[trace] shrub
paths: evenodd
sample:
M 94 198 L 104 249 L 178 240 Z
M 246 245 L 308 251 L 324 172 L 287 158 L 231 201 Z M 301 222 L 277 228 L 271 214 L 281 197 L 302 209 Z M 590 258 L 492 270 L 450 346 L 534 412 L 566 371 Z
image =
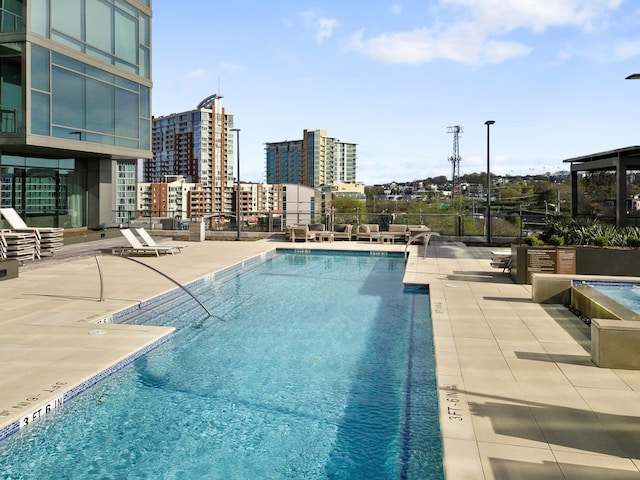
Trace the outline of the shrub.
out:
M 530 246 L 539 245 L 540 243 L 540 241 L 537 236 L 533 235 L 534 234 L 530 234 L 525 237 L 525 243 Z
M 576 219 L 565 217 L 555 217 L 549 219 L 545 225 L 540 239 L 549 244 L 555 244 L 552 238 L 555 235 L 563 238 L 566 245 L 588 245 L 611 246 L 621 247 L 626 246 L 632 246 L 629 242 L 629 237 L 635 237 L 640 238 L 640 228 L 635 226 L 629 226 L 622 228 L 617 228 L 613 225 L 602 223 L 596 219 L 584 219 L 580 218 Z
M 640 237 L 634 236 L 629 236 L 627 239 L 627 246 L 636 248 L 640 247 Z
M 553 234 L 548 240 L 547 243 L 551 245 L 561 246 L 565 244 L 565 241 L 564 237 L 557 235 Z
M 605 247 L 609 245 L 609 242 L 607 237 L 603 236 L 596 236 L 593 241 L 593 244 L 596 246 Z

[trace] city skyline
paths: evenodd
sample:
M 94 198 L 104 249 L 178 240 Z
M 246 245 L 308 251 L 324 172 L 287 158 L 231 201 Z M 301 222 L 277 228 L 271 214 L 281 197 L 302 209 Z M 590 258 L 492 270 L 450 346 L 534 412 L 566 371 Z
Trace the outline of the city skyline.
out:
M 172 9 L 158 2 L 154 5 L 153 114 L 159 116 L 194 109 L 201 99 L 218 92 L 224 96 L 224 107 L 236 116 L 235 126 L 241 129 L 242 181 L 264 181 L 265 143 L 296 139 L 302 129 L 327 129 L 338 139 L 358 144 L 357 181 L 367 184 L 408 181 L 444 175 L 450 178 L 453 137 L 446 128 L 460 124 L 460 174 L 486 171 L 486 120 L 496 120 L 491 129 L 491 171 L 497 174 L 528 175 L 567 169 L 564 159 L 639 144 L 633 106 L 640 105 L 640 82 L 624 80 L 627 75 L 640 71 L 640 36 L 635 28 L 640 18 L 640 9 L 629 1 L 540 1 L 530 4 L 518 1 L 459 0 L 374 2 L 365 9 L 335 1 L 265 4 L 253 0 L 240 6 L 193 0 L 189 9 Z

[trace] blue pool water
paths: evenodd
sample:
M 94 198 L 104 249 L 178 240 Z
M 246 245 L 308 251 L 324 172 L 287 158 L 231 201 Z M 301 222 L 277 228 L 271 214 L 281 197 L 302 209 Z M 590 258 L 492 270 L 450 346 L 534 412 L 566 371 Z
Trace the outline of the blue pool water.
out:
M 595 282 L 589 284 L 594 288 L 630 310 L 636 313 L 640 314 L 640 284 L 635 283 L 613 282 Z
M 0 443 L 0 479 L 146 478 L 185 479 L 443 479 L 428 292 L 403 288 L 404 259 L 389 257 L 313 254 L 280 254 L 239 275 L 191 288 L 215 315 L 209 318 L 195 302 L 186 296 L 139 315 L 129 322 L 177 326 L 174 338 L 39 421 Z

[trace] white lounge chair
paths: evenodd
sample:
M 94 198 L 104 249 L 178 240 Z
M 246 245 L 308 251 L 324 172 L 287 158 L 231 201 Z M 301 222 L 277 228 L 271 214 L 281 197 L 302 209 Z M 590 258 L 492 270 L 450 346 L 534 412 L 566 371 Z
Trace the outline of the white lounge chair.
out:
M 136 231 L 142 240 L 143 245 L 147 246 L 156 247 L 172 247 L 177 249 L 181 251 L 182 248 L 185 248 L 189 245 L 181 244 L 163 244 L 165 243 L 158 244 L 146 230 L 145 228 L 136 228 Z
M 0 213 L 4 219 L 8 222 L 12 230 L 19 233 L 33 233 L 35 236 L 35 256 L 40 259 L 42 254 L 48 253 L 53 256 L 55 252 L 61 250 L 63 246 L 63 237 L 64 229 L 55 227 L 29 227 L 13 208 L 0 208 Z
M 153 253 L 159 257 L 160 253 L 173 254 L 181 251 L 173 247 L 169 246 L 165 247 L 161 246 L 144 246 L 130 229 L 122 229 L 121 232 L 128 242 L 130 247 L 123 247 L 119 249 L 120 255 L 124 255 L 126 253 L 135 255 L 136 254 L 146 254 Z

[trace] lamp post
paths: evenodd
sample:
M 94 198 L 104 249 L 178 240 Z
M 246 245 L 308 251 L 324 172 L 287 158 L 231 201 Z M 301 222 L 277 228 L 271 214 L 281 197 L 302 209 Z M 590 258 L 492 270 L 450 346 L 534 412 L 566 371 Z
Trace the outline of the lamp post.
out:
M 488 120 L 484 123 L 487 127 L 487 194 L 487 201 L 486 230 L 487 239 L 486 241 L 488 247 L 491 243 L 491 186 L 490 163 L 490 126 L 496 122 L 493 120 Z
M 237 161 L 237 172 L 236 195 L 236 214 L 237 232 L 236 241 L 241 241 L 241 215 L 240 192 L 240 139 L 239 141 L 240 133 L 240 129 L 234 128 L 230 130 L 236 133 L 237 143 L 236 147 Z

